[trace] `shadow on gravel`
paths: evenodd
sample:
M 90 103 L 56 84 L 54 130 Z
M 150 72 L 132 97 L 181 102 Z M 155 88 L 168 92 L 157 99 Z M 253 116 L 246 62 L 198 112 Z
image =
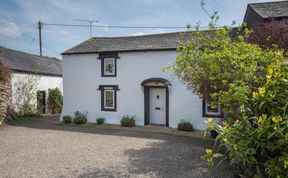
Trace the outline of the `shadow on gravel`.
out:
M 155 142 L 151 143 L 147 146 L 140 149 L 128 149 L 123 153 L 129 158 L 126 164 L 115 167 L 106 167 L 103 169 L 93 168 L 85 171 L 85 172 L 78 176 L 79 178 L 106 177 L 169 177 L 173 178 L 178 177 L 205 177 L 223 177 L 228 178 L 233 177 L 232 168 L 226 164 L 223 164 L 209 171 L 207 168 L 206 162 L 200 160 L 200 156 L 204 154 L 204 148 L 211 147 L 213 146 L 214 142 L 210 140 L 205 140 L 197 138 L 172 136 L 166 134 L 116 129 L 99 129 L 80 126 L 56 124 L 51 122 L 59 120 L 57 116 L 52 117 L 46 117 L 42 119 L 17 124 L 13 127 L 22 127 L 71 132 L 76 132 L 94 134 L 118 136 L 142 138 L 155 139 Z
M 226 164 L 220 165 L 216 168 L 211 169 L 213 170 L 208 170 L 206 162 L 200 160 L 200 156 L 204 154 L 202 148 L 195 146 L 190 142 L 184 142 L 178 139 L 172 139 L 170 140 L 160 141 L 155 143 L 151 143 L 148 147 L 136 150 L 132 149 L 125 151 L 125 155 L 127 155 L 129 159 L 128 160 L 127 165 L 124 165 L 125 169 L 120 165 L 116 167 L 107 167 L 104 169 L 95 169 L 89 170 L 82 174 L 77 177 L 80 178 L 106 177 L 113 178 L 120 177 L 155 177 L 176 178 L 180 177 L 203 178 L 228 178 L 233 177 L 233 173 L 231 168 Z

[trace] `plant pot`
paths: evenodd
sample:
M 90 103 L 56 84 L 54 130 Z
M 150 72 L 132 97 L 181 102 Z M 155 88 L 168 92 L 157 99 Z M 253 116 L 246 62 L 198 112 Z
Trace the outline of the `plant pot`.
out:
M 218 136 L 218 132 L 214 130 L 212 130 L 210 131 L 210 135 L 212 138 L 216 138 Z
M 104 124 L 104 120 L 97 120 L 97 125 L 101 125 Z
M 188 125 L 178 124 L 178 130 L 183 131 L 187 131 L 192 132 L 193 130 L 193 129 L 192 125 Z
M 132 121 L 125 122 L 121 122 L 121 126 L 126 127 L 134 127 L 135 125 L 135 120 L 130 120 Z

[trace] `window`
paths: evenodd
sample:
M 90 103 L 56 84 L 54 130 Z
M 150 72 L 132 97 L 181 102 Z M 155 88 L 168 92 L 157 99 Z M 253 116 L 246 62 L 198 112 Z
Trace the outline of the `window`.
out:
M 101 91 L 101 110 L 104 111 L 116 111 L 117 105 L 117 91 L 119 90 L 117 85 L 99 85 L 99 89 L 97 89 Z
M 119 54 L 114 52 L 110 52 L 108 53 L 99 53 L 99 58 L 97 58 L 101 60 L 101 76 L 104 77 L 116 77 L 117 75 L 117 59 L 119 59 L 118 55 Z
M 208 102 L 203 100 L 203 117 L 221 117 L 221 108 L 219 103 L 218 107 L 214 108 L 216 107 L 212 107 L 211 102 Z
M 114 76 L 115 74 L 115 59 L 113 58 L 104 58 L 104 70 L 103 68 L 104 72 L 104 76 L 110 76 L 108 75 Z
M 114 91 L 115 90 L 104 89 L 104 109 L 114 109 L 115 107 L 114 108 L 115 104 Z

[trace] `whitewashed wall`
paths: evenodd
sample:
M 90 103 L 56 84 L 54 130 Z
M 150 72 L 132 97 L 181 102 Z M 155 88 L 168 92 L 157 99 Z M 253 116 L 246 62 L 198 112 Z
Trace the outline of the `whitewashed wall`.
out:
M 195 129 L 204 130 L 206 127 L 203 122 L 205 118 L 202 117 L 202 101 L 194 94 L 187 90 L 185 86 L 182 84 L 168 71 L 163 72 L 162 68 L 176 60 L 176 51 L 156 51 L 154 52 L 139 52 L 119 53 L 120 59 L 117 59 L 117 77 L 101 77 L 101 60 L 97 60 L 98 54 L 64 55 L 63 60 L 64 108 L 63 106 L 62 115 L 73 115 L 74 111 L 88 112 L 88 122 L 95 122 L 97 117 L 105 117 L 105 122 L 119 124 L 122 116 L 127 114 L 136 116 L 136 125 L 144 125 L 144 92 L 140 85 L 143 80 L 150 78 L 160 77 L 168 80 L 172 83 L 169 92 L 169 126 L 175 128 L 181 119 L 190 120 Z M 120 90 L 117 93 L 117 112 L 101 111 L 101 91 L 97 90 L 99 85 L 118 85 Z
M 15 93 L 19 92 L 19 83 L 23 82 L 27 82 L 28 75 L 31 76 L 33 76 L 34 79 L 37 79 L 37 85 L 34 87 L 35 91 L 42 91 L 46 91 L 46 98 L 48 95 L 48 89 L 53 89 L 57 87 L 62 91 L 63 91 L 63 81 L 62 77 L 56 76 L 40 75 L 36 75 L 18 72 L 13 72 L 12 75 L 11 86 L 12 84 L 13 103 L 15 104 L 17 101 L 17 94 Z M 33 101 L 32 101 L 36 108 L 36 101 L 37 100 L 35 100 Z M 36 97 L 36 92 L 35 93 L 35 99 Z

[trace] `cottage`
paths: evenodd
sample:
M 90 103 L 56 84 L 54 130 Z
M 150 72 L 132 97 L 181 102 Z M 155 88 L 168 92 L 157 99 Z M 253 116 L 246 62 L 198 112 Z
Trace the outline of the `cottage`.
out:
M 212 117 L 217 118 L 221 117 L 221 108 L 211 108 L 209 103 L 205 102 L 189 90 L 168 71 L 162 71 L 164 67 L 174 62 L 177 56 L 176 49 L 180 40 L 188 40 L 192 37 L 183 32 L 172 33 L 138 36 L 116 37 L 94 37 L 62 53 L 63 57 L 64 95 L 64 104 L 62 115 L 72 115 L 76 111 L 88 112 L 88 122 L 95 122 L 96 117 L 104 117 L 108 123 L 119 124 L 122 116 L 127 114 L 136 116 L 136 125 L 145 125 L 155 124 L 175 128 L 179 122 L 183 119 L 191 122 L 195 129 L 204 130 L 206 127 L 203 121 L 208 117 Z M 250 27 L 259 22 L 265 22 L 265 19 L 272 19 L 280 20 L 287 17 L 287 1 L 282 1 L 278 2 L 273 2 L 253 4 L 248 4 L 246 14 L 244 20 Z
M 257 25 L 260 23 L 268 23 L 274 20 L 277 21 L 287 21 L 288 19 L 288 1 L 275 1 L 277 2 L 272 2 L 254 3 L 248 4 L 244 19 L 244 22 L 246 22 L 248 27 L 251 28 L 256 24 Z
M 127 114 L 136 116 L 136 125 L 147 125 L 152 124 L 163 125 L 167 127 L 177 127 L 177 124 L 183 119 L 189 121 L 193 124 L 195 129 L 205 129 L 204 121 L 206 117 L 216 117 L 220 116 L 220 108 L 216 109 L 212 109 L 209 104 L 205 102 L 186 88 L 186 86 L 180 83 L 170 72 L 161 70 L 166 66 L 174 62 L 177 54 L 176 49 L 180 40 L 187 39 L 188 35 L 184 33 L 168 33 L 163 34 L 123 37 L 94 37 L 82 43 L 63 53 L 64 99 L 64 103 L 62 115 L 72 115 L 76 111 L 88 112 L 88 122 L 95 122 L 96 117 L 104 117 L 108 123 L 119 124 L 122 116 Z
M 16 107 L 19 105 L 21 95 L 23 95 L 23 86 L 33 82 L 33 87 L 36 91 L 35 96 L 31 96 L 31 104 L 35 106 L 35 110 L 37 109 L 39 113 L 45 114 L 48 112 L 47 107 L 47 103 L 48 89 L 56 88 L 57 86 L 61 91 L 63 87 L 62 80 L 62 68 L 61 63 L 62 63 L 59 59 L 39 56 L 22 52 L 7 48 L 0 47 L 0 62 L 6 66 L 11 71 L 11 75 L 10 84 L 7 85 L 6 90 L 12 90 L 10 91 L 1 91 L 1 97 L 4 92 L 9 94 L 11 93 L 13 105 L 17 111 L 19 108 Z M 2 100 L 0 97 L 2 103 L 6 100 Z

